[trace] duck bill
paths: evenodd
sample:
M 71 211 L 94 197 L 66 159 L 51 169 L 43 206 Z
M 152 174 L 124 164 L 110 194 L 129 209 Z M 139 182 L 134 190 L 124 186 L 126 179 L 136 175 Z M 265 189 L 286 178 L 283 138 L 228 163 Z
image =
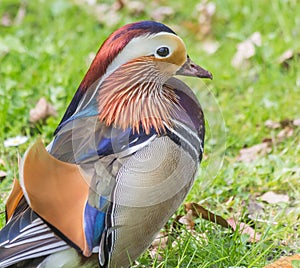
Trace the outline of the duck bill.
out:
M 207 78 L 212 79 L 213 77 L 211 73 L 203 68 L 196 64 L 188 57 L 186 62 L 182 66 L 176 73 L 176 75 L 189 76 L 201 78 Z

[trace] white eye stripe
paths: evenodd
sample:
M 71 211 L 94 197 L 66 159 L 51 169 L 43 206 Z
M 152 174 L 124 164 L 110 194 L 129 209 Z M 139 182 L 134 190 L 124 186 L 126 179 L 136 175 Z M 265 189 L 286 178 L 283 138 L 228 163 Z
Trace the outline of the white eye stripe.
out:
M 151 35 L 146 35 L 137 37 L 132 39 L 117 56 L 110 65 L 107 69 L 107 74 L 111 73 L 120 66 L 125 63 L 135 58 L 143 56 L 148 56 L 153 55 L 158 58 L 165 58 L 160 56 L 156 54 L 157 49 L 161 47 L 168 47 L 169 51 L 169 55 L 171 55 L 178 45 L 178 41 L 183 42 L 179 37 L 171 33 L 164 32 Z
M 77 113 L 80 109 L 84 109 L 94 98 L 97 93 L 99 88 L 104 80 L 110 75 L 117 69 L 124 64 L 136 58 L 143 56 L 154 56 L 157 58 L 163 58 L 156 54 L 156 50 L 153 49 L 158 47 L 165 46 L 169 48 L 169 56 L 179 47 L 177 46 L 182 46 L 185 52 L 183 52 L 186 56 L 186 51 L 184 43 L 182 39 L 178 36 L 174 34 L 166 32 L 161 32 L 156 34 L 151 35 L 147 34 L 133 38 L 120 52 L 113 60 L 107 68 L 105 73 L 99 80 L 93 94 L 90 96 L 89 101 L 85 102 L 84 99 L 87 95 L 84 96 L 80 104 L 84 103 L 84 106 L 78 105 L 76 111 Z

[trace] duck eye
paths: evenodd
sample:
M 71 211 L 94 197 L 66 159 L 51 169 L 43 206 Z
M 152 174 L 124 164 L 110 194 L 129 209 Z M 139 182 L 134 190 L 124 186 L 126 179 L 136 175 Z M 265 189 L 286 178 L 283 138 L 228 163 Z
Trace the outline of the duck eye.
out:
M 161 47 L 159 48 L 158 48 L 156 52 L 158 56 L 163 57 L 164 57 L 168 56 L 170 52 L 169 53 L 169 48 L 167 47 Z

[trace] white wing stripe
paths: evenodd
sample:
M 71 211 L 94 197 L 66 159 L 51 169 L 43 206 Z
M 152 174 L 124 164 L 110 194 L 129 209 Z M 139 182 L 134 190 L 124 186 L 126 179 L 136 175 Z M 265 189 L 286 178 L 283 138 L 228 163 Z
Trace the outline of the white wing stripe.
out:
M 36 227 L 28 230 L 27 231 L 22 233 L 16 237 L 12 240 L 10 242 L 12 243 L 17 240 L 23 238 L 25 239 L 27 237 L 32 235 L 32 234 L 34 235 L 39 234 L 41 233 L 50 231 L 49 227 L 46 227 L 48 226 L 44 224 L 44 225 L 37 228 Z
M 150 137 L 145 141 L 144 142 L 131 147 L 117 154 L 116 155 L 121 158 L 128 156 L 134 153 L 144 147 L 151 143 L 157 136 L 156 134 Z
M 46 233 L 48 234 L 37 236 L 39 237 L 34 237 L 22 240 L 22 241 L 14 243 L 9 244 L 3 247 L 7 248 L 10 248 L 20 245 L 33 242 L 35 241 L 44 240 L 42 239 L 52 238 L 53 236 L 53 234 L 51 233 Z
M 35 220 L 31 222 L 31 224 L 26 226 L 22 229 L 19 231 L 22 232 L 26 231 L 26 230 L 31 228 L 35 226 L 37 226 L 45 223 L 40 219 L 39 218 L 35 219 Z
M 190 146 L 190 147 L 194 152 L 196 156 L 200 154 L 199 153 L 191 143 L 180 134 L 174 130 L 175 129 L 169 127 L 168 125 L 164 123 L 164 124 L 166 127 L 167 128 L 173 133 L 177 134 L 175 135 L 177 136 L 182 140 L 188 145 Z M 201 145 L 201 149 L 202 151 L 202 147 Z
M 57 243 L 52 244 L 42 247 L 40 247 L 38 252 L 35 252 L 35 250 L 26 252 L 22 254 L 20 254 L 16 256 L 1 262 L 1 265 L 5 265 L 8 264 L 10 265 L 19 261 L 26 260 L 26 259 L 35 258 L 51 254 L 52 253 L 54 253 L 58 251 L 70 248 L 69 246 L 65 244 L 66 243 L 62 241 Z
M 201 143 L 201 141 L 196 132 L 191 129 L 187 127 L 188 126 L 179 121 L 175 119 L 171 119 L 171 122 L 172 120 L 175 124 L 180 126 L 180 127 L 184 129 L 191 135 L 199 142 L 200 145 Z

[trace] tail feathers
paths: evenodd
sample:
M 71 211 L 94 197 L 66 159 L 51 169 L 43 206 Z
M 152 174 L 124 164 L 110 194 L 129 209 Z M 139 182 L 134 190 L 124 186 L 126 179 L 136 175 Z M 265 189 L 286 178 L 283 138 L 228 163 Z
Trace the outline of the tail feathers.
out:
M 24 260 L 33 259 L 43 256 L 46 256 L 55 252 L 69 248 L 65 241 L 62 240 L 57 236 L 51 230 L 28 205 L 24 197 L 23 197 L 11 218 L 4 228 L 0 231 L 0 267 L 2 268 L 10 266 Z
M 34 259 L 43 256 L 47 256 L 53 253 L 69 248 L 64 241 L 50 241 L 47 239 L 42 240 L 30 242 L 12 246 L 8 245 L 0 247 L 0 267 L 4 268 L 25 260 L 30 259 Z
M 26 230 L 26 228 L 31 227 L 31 228 L 36 224 L 38 224 L 37 221 L 39 219 L 38 215 L 31 210 L 26 201 L 24 197 L 23 197 L 19 203 L 12 216 L 7 223 L 3 228 L 0 233 L 0 246 L 1 246 L 10 242 L 11 241 L 15 240 L 20 234 Z

